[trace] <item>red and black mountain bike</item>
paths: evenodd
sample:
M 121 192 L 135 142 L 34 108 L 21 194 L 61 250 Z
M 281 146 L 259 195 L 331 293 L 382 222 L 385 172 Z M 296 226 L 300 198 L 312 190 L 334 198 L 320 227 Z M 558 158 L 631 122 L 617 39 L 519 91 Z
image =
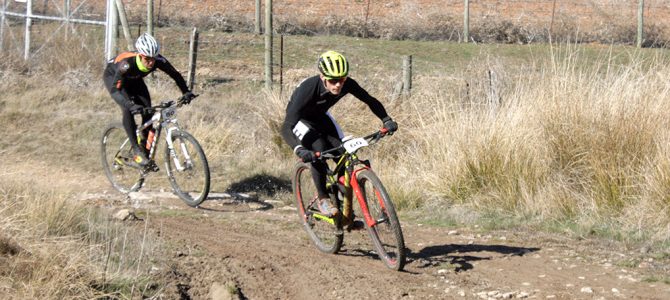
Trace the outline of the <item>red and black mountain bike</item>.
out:
M 334 168 L 328 171 L 327 187 L 332 201 L 339 207 L 341 212 L 334 217 L 328 217 L 320 213 L 317 207 L 318 203 L 318 195 L 310 171 L 311 167 L 309 163 L 298 162 L 295 167 L 292 180 L 293 192 L 296 197 L 300 219 L 309 236 L 320 251 L 333 254 L 339 251 L 343 243 L 344 232 L 354 230 L 357 225 L 363 223 L 369 234 L 378 255 L 388 268 L 401 271 L 405 263 L 405 247 L 401 227 L 392 201 L 381 181 L 372 170 L 368 160 L 360 160 L 356 153 L 360 149 L 376 143 L 387 134 L 386 129 L 382 130 L 361 138 L 344 139 L 342 146 L 328 150 L 318 154 L 319 159 L 333 159 L 337 162 Z M 358 204 L 357 208 L 353 209 L 353 196 L 355 196 Z

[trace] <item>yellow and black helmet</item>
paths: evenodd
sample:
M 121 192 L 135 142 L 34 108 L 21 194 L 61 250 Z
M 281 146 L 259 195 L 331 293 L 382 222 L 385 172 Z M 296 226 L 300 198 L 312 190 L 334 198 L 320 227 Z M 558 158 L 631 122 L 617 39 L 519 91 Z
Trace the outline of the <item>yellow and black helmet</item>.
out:
M 323 74 L 326 79 L 338 79 L 342 78 L 347 77 L 348 73 L 349 66 L 347 61 L 345 57 L 341 54 L 337 52 L 333 51 L 328 51 L 320 55 L 318 62 L 319 71 Z

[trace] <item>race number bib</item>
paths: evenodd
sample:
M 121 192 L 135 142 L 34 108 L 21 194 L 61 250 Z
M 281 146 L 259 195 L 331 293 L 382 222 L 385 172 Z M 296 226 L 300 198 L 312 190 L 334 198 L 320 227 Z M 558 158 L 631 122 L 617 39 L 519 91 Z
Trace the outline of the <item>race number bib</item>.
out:
M 365 139 L 361 138 L 356 138 L 348 140 L 347 141 L 343 143 L 344 147 L 348 153 L 353 153 L 359 149 L 363 147 L 364 147 L 368 146 L 368 142 Z
M 307 133 L 309 132 L 310 128 L 305 124 L 301 121 L 299 121 L 292 130 L 295 135 L 298 139 L 298 140 L 302 141 L 302 140 Z

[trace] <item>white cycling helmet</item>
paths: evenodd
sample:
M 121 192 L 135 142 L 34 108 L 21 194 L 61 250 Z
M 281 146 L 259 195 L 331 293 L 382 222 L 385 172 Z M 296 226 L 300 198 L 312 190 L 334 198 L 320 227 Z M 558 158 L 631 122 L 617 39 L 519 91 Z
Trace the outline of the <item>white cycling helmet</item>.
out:
M 136 40 L 135 47 L 139 53 L 145 56 L 150 57 L 154 57 L 159 54 L 160 47 L 158 43 L 154 37 L 147 33 L 144 33 Z

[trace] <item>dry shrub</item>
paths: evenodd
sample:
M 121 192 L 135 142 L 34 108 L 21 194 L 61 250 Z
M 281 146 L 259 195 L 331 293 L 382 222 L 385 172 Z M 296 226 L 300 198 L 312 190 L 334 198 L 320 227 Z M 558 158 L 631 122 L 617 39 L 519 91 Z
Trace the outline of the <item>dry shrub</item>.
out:
M 402 22 L 398 20 L 387 20 L 381 23 L 372 34 L 381 38 L 391 40 L 461 40 L 462 36 L 462 22 L 455 16 L 433 13 L 422 19 L 412 19 L 412 21 L 399 26 Z
M 545 33 L 540 30 L 512 23 L 511 21 L 505 20 L 489 20 L 473 26 L 471 33 L 471 37 L 474 41 L 489 43 L 512 43 L 525 44 L 533 42 L 542 41 L 546 40 Z

